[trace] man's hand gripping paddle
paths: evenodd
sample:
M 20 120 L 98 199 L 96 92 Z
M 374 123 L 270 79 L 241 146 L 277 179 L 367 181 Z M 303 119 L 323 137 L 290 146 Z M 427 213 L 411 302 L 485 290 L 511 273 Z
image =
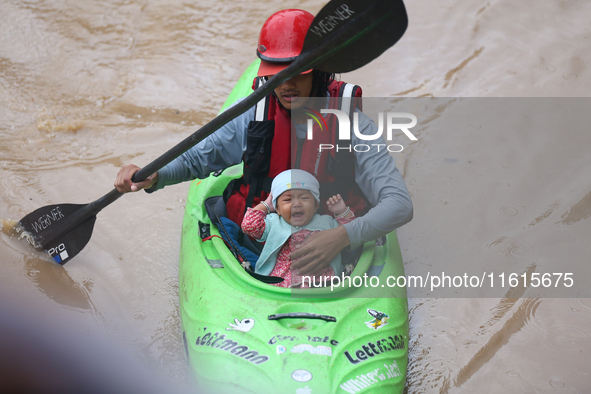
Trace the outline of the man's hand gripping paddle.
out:
M 134 174 L 132 182 L 141 182 L 224 125 L 248 110 L 286 80 L 312 68 L 331 73 L 340 73 L 352 71 L 372 61 L 399 40 L 405 31 L 408 23 L 405 7 L 402 0 L 331 0 L 318 14 L 313 21 L 307 34 L 302 52 L 289 66 L 271 78 L 263 85 L 246 98 L 221 114 L 190 136 Z M 90 204 L 63 204 L 51 205 L 40 208 L 22 218 L 20 224 L 29 235 L 33 245 L 38 248 L 46 250 L 57 263 L 64 264 L 79 253 L 88 242 L 91 237 L 97 213 L 123 195 L 115 189 Z

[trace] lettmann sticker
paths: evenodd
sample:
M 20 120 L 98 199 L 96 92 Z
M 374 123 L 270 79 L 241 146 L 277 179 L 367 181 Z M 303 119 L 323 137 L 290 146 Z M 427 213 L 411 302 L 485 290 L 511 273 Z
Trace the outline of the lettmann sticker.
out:
M 241 345 L 236 341 L 224 334 L 207 332 L 207 327 L 205 327 L 203 337 L 197 337 L 195 344 L 198 346 L 205 346 L 229 352 L 233 355 L 244 359 L 255 364 L 261 364 L 269 360 L 269 357 L 264 355 L 259 355 L 258 351 L 249 349 L 248 346 Z
M 344 354 L 351 364 L 357 364 L 382 353 L 405 348 L 404 338 L 396 334 L 394 337 L 390 336 L 386 339 L 384 338 L 374 342 L 369 342 L 366 344 L 361 346 L 361 349 L 356 350 L 352 355 L 349 351 L 345 351 Z

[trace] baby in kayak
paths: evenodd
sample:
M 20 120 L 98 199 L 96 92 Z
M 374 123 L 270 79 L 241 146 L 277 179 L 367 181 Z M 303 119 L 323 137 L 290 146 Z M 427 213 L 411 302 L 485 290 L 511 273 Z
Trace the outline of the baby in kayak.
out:
M 354 219 L 354 214 L 345 204 L 340 195 L 335 195 L 327 200 L 328 208 L 335 216 L 315 214 L 320 205 L 319 190 L 319 183 L 314 176 L 303 170 L 287 170 L 276 176 L 272 182 L 271 193 L 267 200 L 252 208 L 248 208 L 242 223 L 242 231 L 260 242 L 266 242 L 255 268 L 255 272 L 260 274 L 281 277 L 284 281 L 275 285 L 282 287 L 310 287 L 307 278 L 304 284 L 301 276 L 291 270 L 291 260 L 290 256 L 296 245 L 301 243 L 314 232 L 331 229 L 349 222 Z M 316 278 L 342 274 L 340 253 Z

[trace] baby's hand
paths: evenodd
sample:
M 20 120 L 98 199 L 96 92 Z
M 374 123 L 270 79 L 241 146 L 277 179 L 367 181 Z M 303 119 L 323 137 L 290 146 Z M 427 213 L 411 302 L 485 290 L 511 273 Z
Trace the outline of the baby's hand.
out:
M 328 208 L 333 214 L 338 215 L 343 214 L 347 209 L 347 207 L 343 199 L 342 199 L 340 193 L 329 198 L 327 201 Z
M 271 193 L 270 192 L 266 200 L 265 201 L 269 207 L 269 213 L 273 213 L 276 212 L 275 208 L 273 204 L 273 197 Z

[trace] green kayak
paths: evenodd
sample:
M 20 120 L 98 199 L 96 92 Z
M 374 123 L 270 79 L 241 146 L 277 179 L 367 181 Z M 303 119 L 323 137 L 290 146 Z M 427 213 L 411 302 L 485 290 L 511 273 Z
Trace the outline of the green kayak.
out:
M 203 393 L 274 393 L 279 391 L 300 394 L 329 393 L 402 393 L 405 385 L 408 353 L 408 312 L 405 288 L 389 288 L 361 286 L 355 281 L 334 288 L 286 289 L 273 286 L 256 279 L 244 269 L 221 238 L 217 227 L 211 223 L 205 208 L 205 200 L 213 196 L 219 196 L 230 181 L 242 175 L 242 164 L 201 180 L 193 180 L 189 191 L 183 225 L 179 266 L 179 290 L 182 327 L 188 358 Z M 365 244 L 361 256 L 350 278 L 375 278 L 373 283 L 394 283 L 397 276 L 405 275 L 397 235 L 393 232 L 383 239 Z M 256 62 L 246 70 L 225 106 L 248 94 L 258 67 Z

